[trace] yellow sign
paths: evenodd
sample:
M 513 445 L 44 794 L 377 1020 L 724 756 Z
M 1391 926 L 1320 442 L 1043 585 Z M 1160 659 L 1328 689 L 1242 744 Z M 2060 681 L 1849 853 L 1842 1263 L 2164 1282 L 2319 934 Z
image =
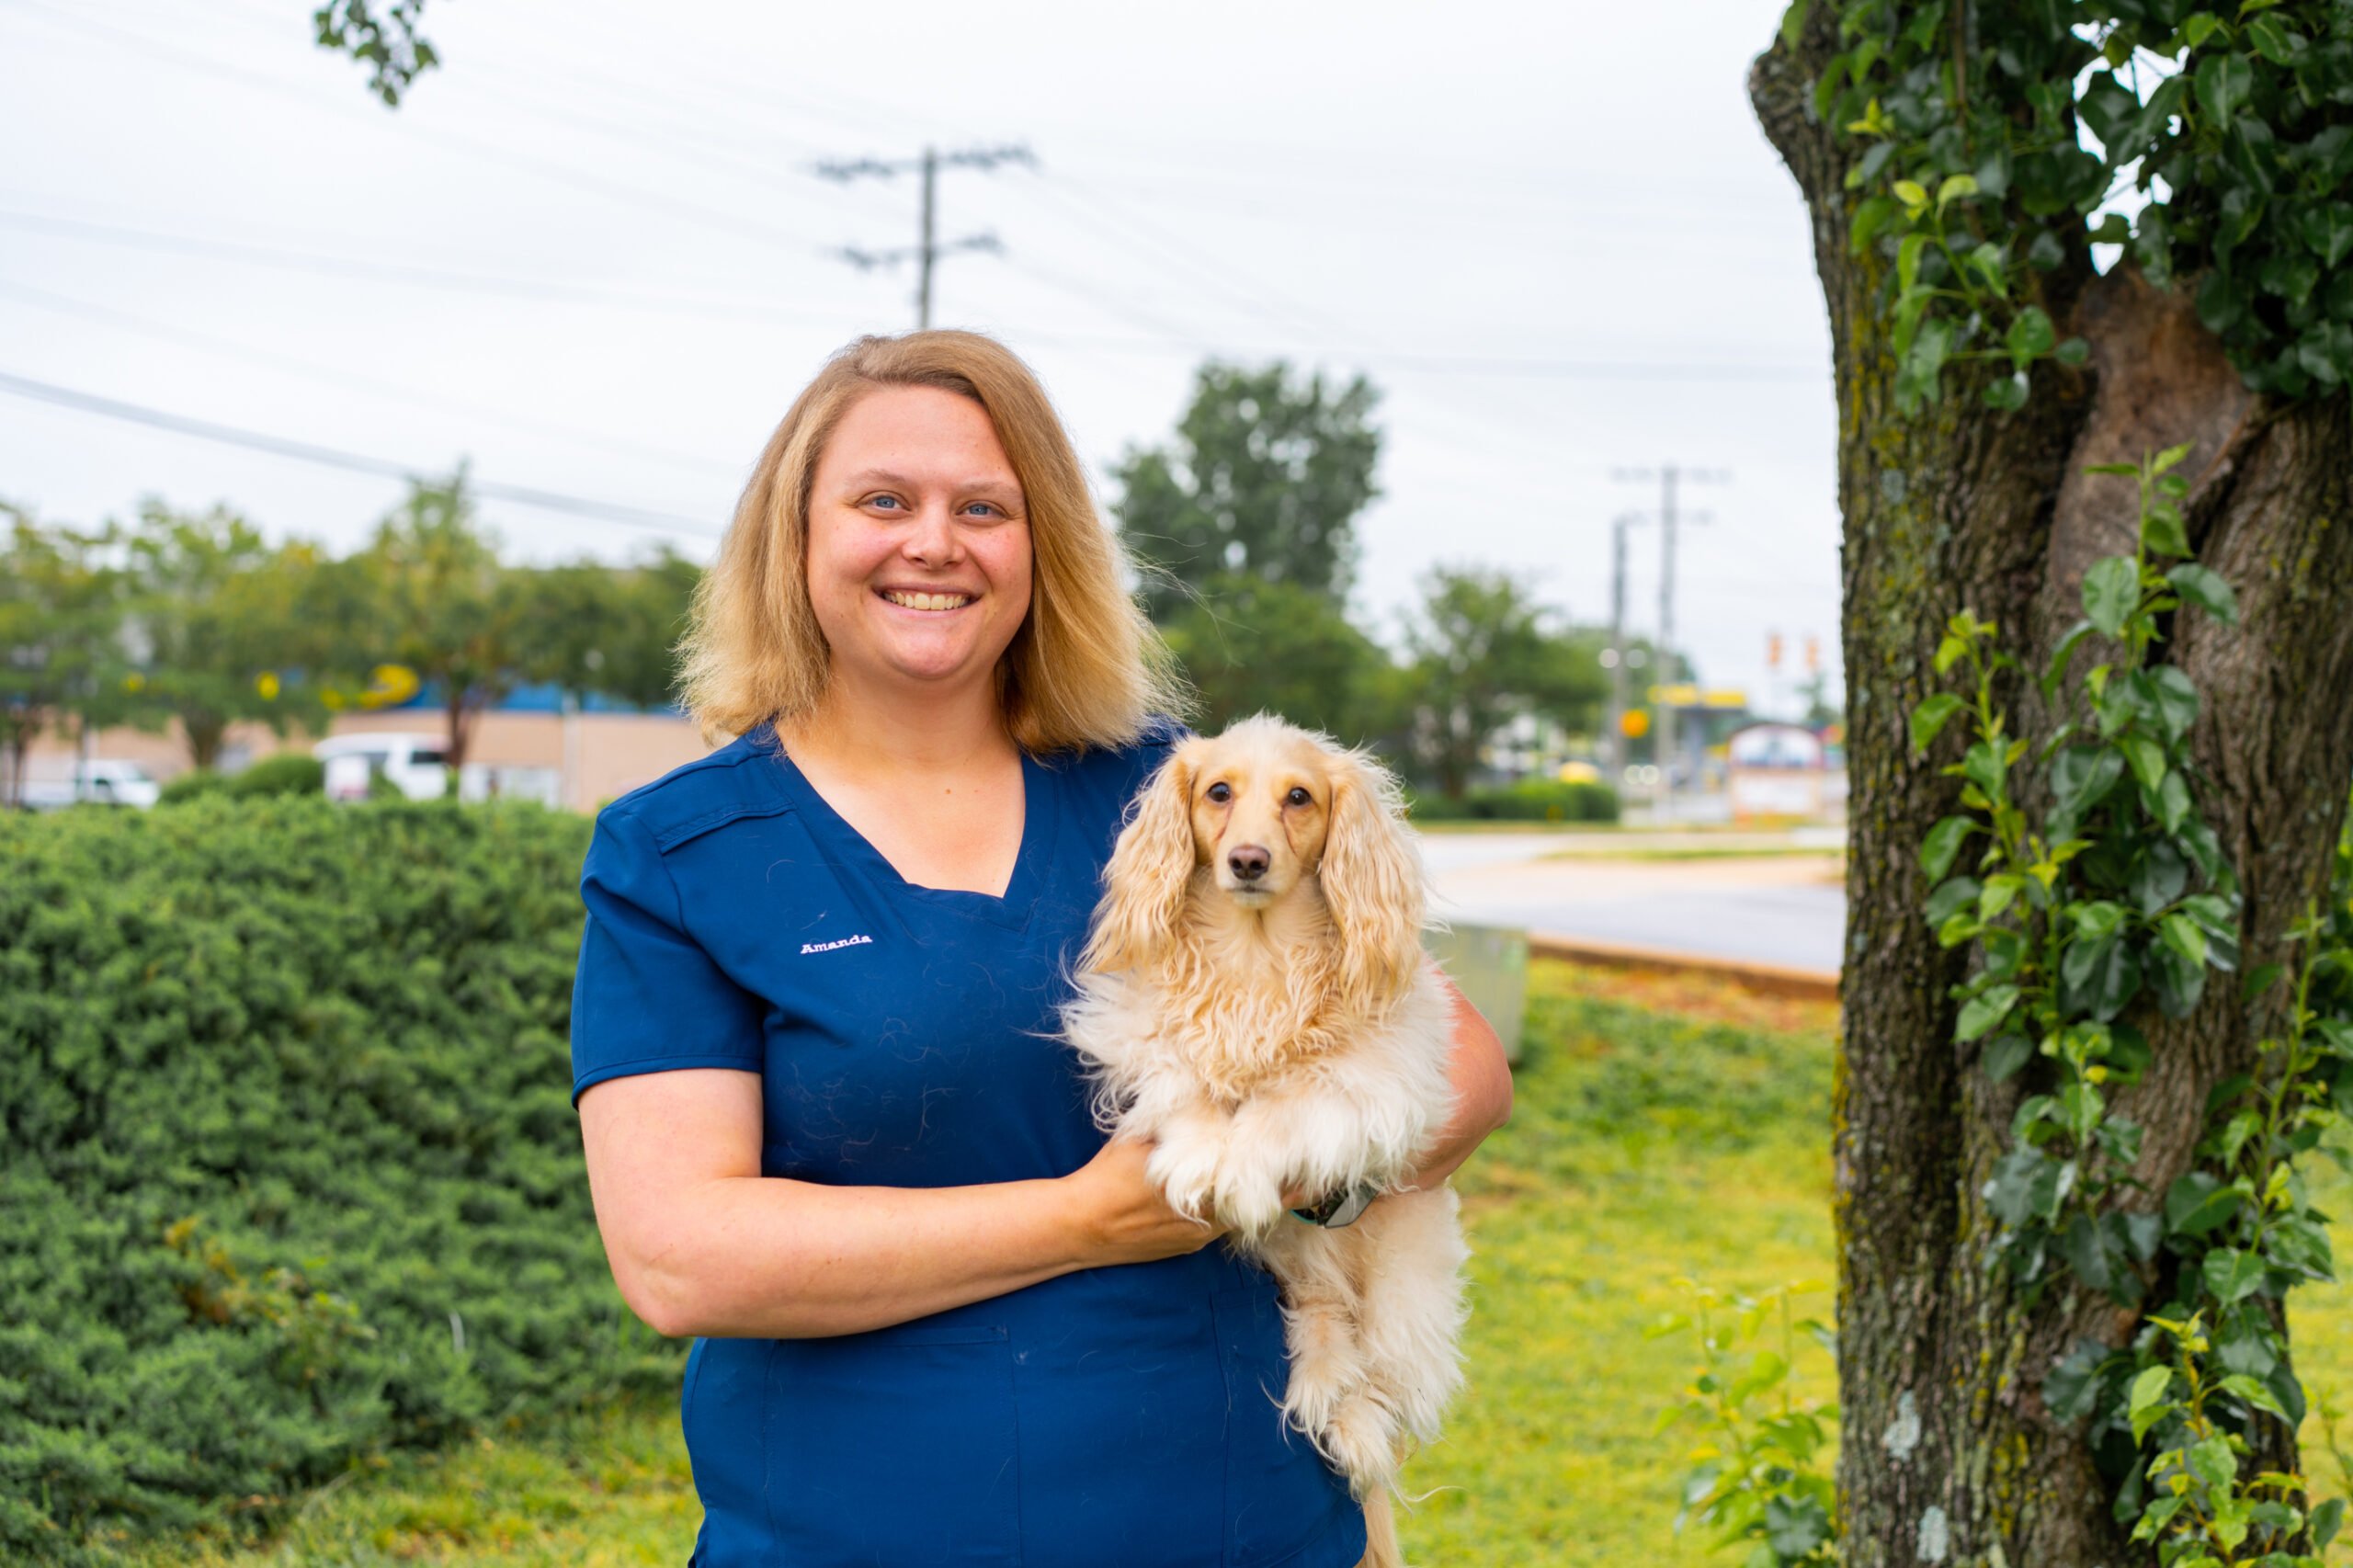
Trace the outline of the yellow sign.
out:
M 1652 703 L 1678 708 L 1706 707 L 1711 709 L 1739 710 L 1747 708 L 1747 698 L 1745 690 L 1737 688 L 1711 688 L 1703 691 L 1691 682 L 1665 686 L 1654 686 L 1649 688 L 1648 697 Z
M 370 709 L 395 706 L 414 698 L 419 688 L 419 680 L 415 672 L 406 666 L 394 664 L 383 664 L 376 666 L 371 673 L 371 685 L 358 697 L 360 706 Z
M 1647 713 L 1641 710 L 1630 710 L 1620 716 L 1620 730 L 1627 738 L 1640 738 L 1646 734 L 1649 728 L 1649 719 Z

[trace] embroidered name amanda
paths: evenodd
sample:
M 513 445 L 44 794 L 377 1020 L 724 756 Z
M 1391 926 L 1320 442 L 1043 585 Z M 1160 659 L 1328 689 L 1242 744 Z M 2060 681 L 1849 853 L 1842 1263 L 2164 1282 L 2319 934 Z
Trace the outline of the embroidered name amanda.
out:
M 860 934 L 840 939 L 820 943 L 804 943 L 800 950 L 802 955 L 825 952 L 858 945 L 870 945 L 873 939 L 870 935 Z

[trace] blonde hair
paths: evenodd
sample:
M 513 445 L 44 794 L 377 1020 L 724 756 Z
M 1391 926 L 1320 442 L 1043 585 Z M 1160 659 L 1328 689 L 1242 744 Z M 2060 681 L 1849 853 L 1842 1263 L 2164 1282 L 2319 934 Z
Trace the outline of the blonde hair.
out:
M 1071 441 L 1033 371 L 1004 345 L 979 334 L 935 329 L 894 337 L 866 335 L 837 353 L 794 402 L 769 439 L 713 562 L 699 581 L 682 649 L 682 699 L 707 739 L 716 744 L 772 718 L 783 723 L 813 711 L 825 692 L 831 657 L 809 594 L 805 572 L 810 494 L 818 460 L 848 407 L 876 387 L 936 387 L 973 400 L 989 416 L 1026 499 L 1033 560 L 1031 608 L 997 665 L 998 695 L 1008 733 L 1031 754 L 1123 745 L 1137 739 L 1153 714 L 1176 712 L 1184 705 L 1159 640 L 1124 585 L 1120 546 L 1097 512 Z

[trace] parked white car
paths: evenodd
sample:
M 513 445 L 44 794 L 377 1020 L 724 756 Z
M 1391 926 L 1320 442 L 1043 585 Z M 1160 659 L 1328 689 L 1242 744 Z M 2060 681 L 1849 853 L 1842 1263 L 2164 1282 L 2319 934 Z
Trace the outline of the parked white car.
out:
M 365 800 L 373 777 L 381 776 L 391 781 L 409 800 L 440 799 L 449 789 L 446 742 L 442 736 L 424 733 L 378 733 L 347 734 L 324 740 L 313 746 L 313 755 L 325 765 L 325 790 L 330 800 Z
M 66 773 L 26 778 L 23 790 L 23 805 L 35 810 L 55 810 L 77 803 L 116 804 L 142 808 L 153 807 L 160 797 L 160 784 L 139 765 L 126 760 L 95 759 L 72 764 Z

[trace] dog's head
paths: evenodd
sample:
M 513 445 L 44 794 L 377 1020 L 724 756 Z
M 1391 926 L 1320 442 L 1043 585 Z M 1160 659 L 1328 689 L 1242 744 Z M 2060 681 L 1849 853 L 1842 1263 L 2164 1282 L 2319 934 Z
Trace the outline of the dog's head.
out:
M 1086 956 L 1089 967 L 1114 971 L 1144 963 L 1176 937 L 1188 895 L 1227 899 L 1242 910 L 1265 911 L 1312 880 L 1320 888 L 1340 942 L 1342 983 L 1351 1003 L 1378 1011 L 1402 992 L 1419 968 L 1423 900 L 1422 869 L 1404 825 L 1394 780 L 1377 762 L 1279 721 L 1260 716 L 1236 724 L 1219 736 L 1185 741 L 1149 782 L 1106 870 L 1108 891 Z

